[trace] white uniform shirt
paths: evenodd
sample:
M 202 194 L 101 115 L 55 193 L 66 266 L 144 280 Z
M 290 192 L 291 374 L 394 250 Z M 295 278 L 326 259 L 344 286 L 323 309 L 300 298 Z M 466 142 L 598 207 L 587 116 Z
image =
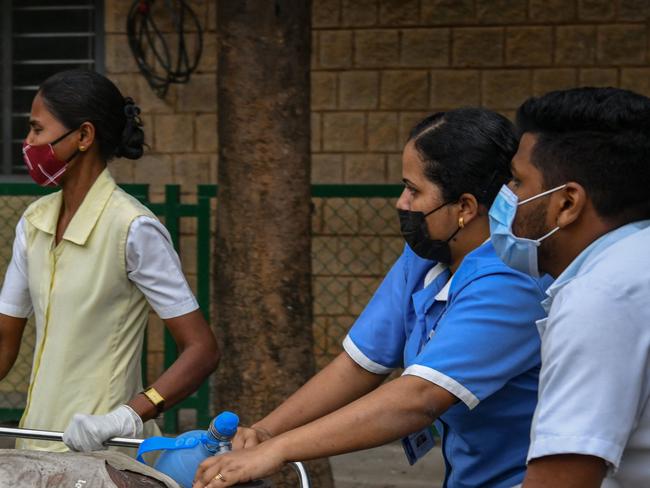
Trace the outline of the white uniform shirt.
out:
M 539 401 L 533 422 L 528 460 L 551 455 L 573 453 L 600 457 L 611 467 L 603 486 L 650 487 L 650 220 L 625 225 L 601 237 L 582 252 L 547 291 L 549 297 L 543 304 L 549 313 L 548 318 L 538 321 L 542 344 L 542 366 L 540 374 Z
M 198 309 L 198 303 L 183 274 L 179 258 L 173 247 L 171 238 L 166 228 L 156 219 L 146 216 L 140 216 L 133 221 L 130 227 L 126 244 L 126 267 L 129 278 L 145 296 L 154 311 L 163 319 L 175 318 Z M 16 228 L 12 259 L 6 273 L 0 297 L 0 313 L 15 317 L 28 317 L 33 312 L 28 283 L 25 230 L 23 217 Z

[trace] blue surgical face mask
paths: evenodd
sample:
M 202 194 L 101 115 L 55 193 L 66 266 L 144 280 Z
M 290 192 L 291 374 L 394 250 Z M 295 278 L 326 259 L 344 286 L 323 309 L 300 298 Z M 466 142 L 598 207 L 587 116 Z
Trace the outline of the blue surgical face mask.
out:
M 528 239 L 515 236 L 512 231 L 512 225 L 515 218 L 518 206 L 525 204 L 564 188 L 566 183 L 519 202 L 517 197 L 507 185 L 503 185 L 489 211 L 489 216 L 491 239 L 494 248 L 498 256 L 510 267 L 533 277 L 539 277 L 538 258 L 538 248 L 541 242 L 559 230 L 559 226 L 537 239 Z

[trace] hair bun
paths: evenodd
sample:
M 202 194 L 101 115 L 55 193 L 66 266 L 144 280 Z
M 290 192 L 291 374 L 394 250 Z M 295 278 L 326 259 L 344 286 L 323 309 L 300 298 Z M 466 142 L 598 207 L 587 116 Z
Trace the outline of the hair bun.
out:
M 130 159 L 137 159 L 141 157 L 143 153 L 144 139 L 144 133 L 142 129 L 142 123 L 139 117 L 141 111 L 134 101 L 131 97 L 124 97 L 124 112 L 126 120 L 120 143 L 116 149 L 115 154 L 118 157 L 124 157 Z
M 134 100 L 130 97 L 125 98 L 124 112 L 128 120 L 129 119 L 133 119 L 139 116 L 141 109 L 135 104 Z

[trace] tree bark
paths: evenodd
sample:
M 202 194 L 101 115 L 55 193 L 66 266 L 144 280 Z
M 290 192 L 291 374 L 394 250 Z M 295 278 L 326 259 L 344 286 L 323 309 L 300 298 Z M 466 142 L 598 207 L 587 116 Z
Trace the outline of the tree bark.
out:
M 239 413 L 243 425 L 249 425 L 275 408 L 314 373 L 312 324 L 310 210 L 310 57 L 311 21 L 310 2 L 303 0 L 220 0 L 217 11 L 218 49 L 218 124 L 219 152 L 215 287 L 216 325 L 224 355 L 213 385 L 212 400 L 216 411 L 229 409 Z M 314 486 L 332 487 L 330 465 L 325 461 L 310 465 Z M 289 474 L 285 486 L 296 486 L 295 475 Z

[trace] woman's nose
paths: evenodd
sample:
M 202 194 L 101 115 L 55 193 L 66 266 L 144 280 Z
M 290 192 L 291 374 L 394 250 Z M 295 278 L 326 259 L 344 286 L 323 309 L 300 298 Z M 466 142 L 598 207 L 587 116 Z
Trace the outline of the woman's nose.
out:
M 405 187 L 402 192 L 396 203 L 396 208 L 400 210 L 408 210 L 410 209 L 410 205 L 409 198 L 410 196 L 407 188 Z
M 33 132 L 30 130 L 26 136 L 25 138 L 25 142 L 30 145 L 34 145 L 34 139 Z

